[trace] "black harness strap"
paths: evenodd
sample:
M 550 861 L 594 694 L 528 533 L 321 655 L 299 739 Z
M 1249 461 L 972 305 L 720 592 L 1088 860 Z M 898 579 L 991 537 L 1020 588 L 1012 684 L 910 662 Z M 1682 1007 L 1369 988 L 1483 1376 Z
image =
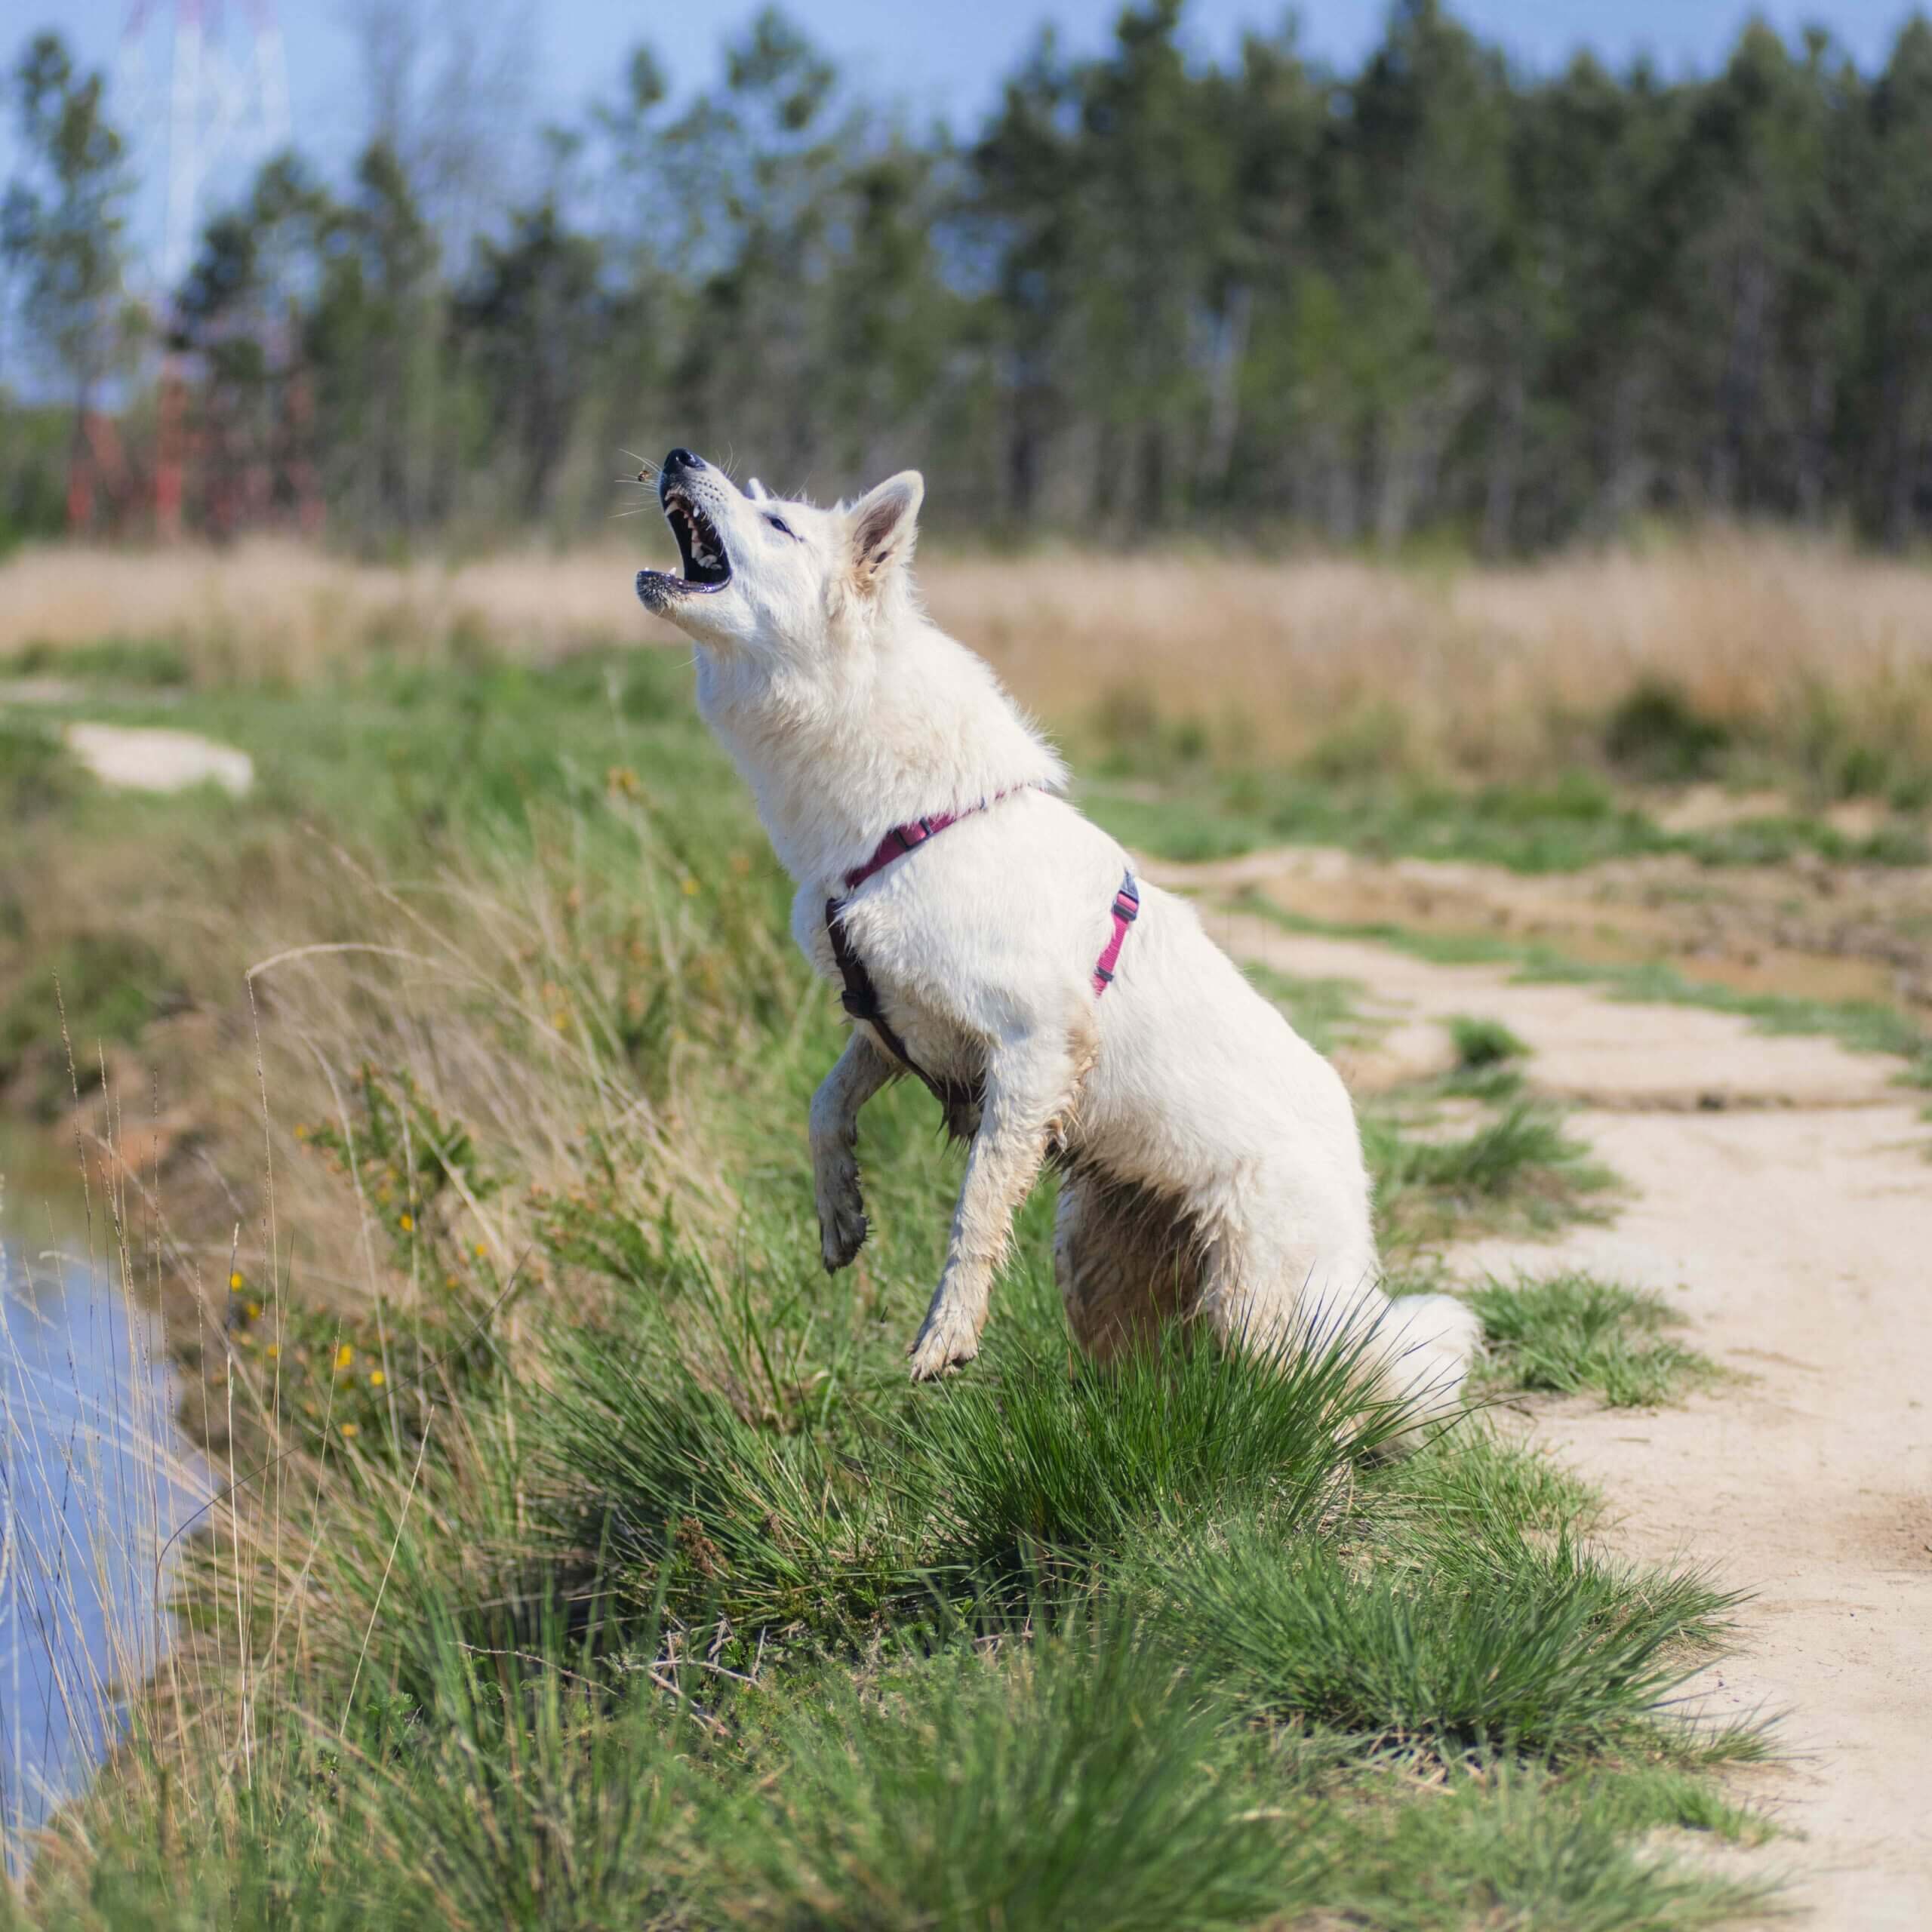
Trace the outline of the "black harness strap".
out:
M 890 1052 L 924 1084 L 943 1106 L 950 1109 L 973 1097 L 960 1081 L 937 1080 L 915 1061 L 901 1036 L 885 1016 L 874 983 L 866 966 L 851 945 L 842 924 L 843 901 L 832 898 L 826 903 L 826 924 L 834 957 L 844 984 L 841 1003 L 851 1017 L 869 1023 Z

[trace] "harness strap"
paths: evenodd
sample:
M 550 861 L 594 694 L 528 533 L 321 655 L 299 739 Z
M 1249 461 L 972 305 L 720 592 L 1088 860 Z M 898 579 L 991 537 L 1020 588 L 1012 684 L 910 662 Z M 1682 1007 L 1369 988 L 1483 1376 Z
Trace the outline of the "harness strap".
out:
M 865 862 L 843 875 L 844 888 L 848 894 L 871 877 L 952 824 L 989 808 L 1012 793 L 1004 790 L 956 813 L 934 814 L 893 828 L 887 832 Z
M 864 963 L 853 948 L 842 925 L 843 900 L 829 898 L 825 912 L 827 934 L 844 985 L 841 999 L 844 1010 L 853 1019 L 869 1023 L 889 1051 L 914 1073 L 944 1106 L 948 1095 L 940 1084 L 913 1060 L 903 1038 L 885 1017 L 875 985 Z
M 885 1017 L 877 989 L 864 963 L 851 944 L 842 924 L 845 900 L 829 897 L 824 910 L 827 934 L 843 983 L 841 1004 L 852 1018 L 869 1024 L 891 1054 L 915 1074 L 947 1110 L 972 1096 L 961 1081 L 937 1079 L 913 1059 L 902 1036 Z M 1112 933 L 1093 969 L 1092 982 L 1097 998 L 1112 982 L 1125 939 L 1140 909 L 1137 886 L 1130 869 L 1125 872 L 1110 907 Z M 915 844 L 955 820 L 942 817 Z
M 1137 885 L 1130 869 L 1124 874 L 1122 885 L 1115 894 L 1111 910 L 1113 928 L 1112 936 L 1096 964 L 1093 976 L 1094 990 L 1097 998 L 1113 980 L 1115 970 L 1128 931 L 1140 914 L 1140 900 Z

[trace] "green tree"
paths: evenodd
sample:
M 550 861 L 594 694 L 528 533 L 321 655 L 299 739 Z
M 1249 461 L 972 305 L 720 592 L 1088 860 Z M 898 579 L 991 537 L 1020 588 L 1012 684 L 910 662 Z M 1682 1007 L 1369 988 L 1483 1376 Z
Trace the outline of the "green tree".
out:
M 401 540 L 431 526 L 457 498 L 451 478 L 458 426 L 450 419 L 442 393 L 448 294 L 439 280 L 437 245 L 395 152 L 380 143 L 366 149 L 356 165 L 352 195 L 326 226 L 315 297 L 306 321 L 306 355 L 317 375 L 325 494 L 364 534 Z
M 0 206 L 0 251 L 19 280 L 21 312 L 29 334 L 55 359 L 72 386 L 77 438 L 97 383 L 125 355 L 134 328 L 133 312 L 122 295 L 126 201 L 131 186 L 122 137 L 106 116 L 103 76 L 80 72 L 60 36 L 48 32 L 30 41 L 11 76 L 18 128 L 26 165 L 25 174 L 10 183 Z
M 552 197 L 513 215 L 503 239 L 481 238 L 470 278 L 456 300 L 453 314 L 460 349 L 481 380 L 488 419 L 511 445 L 518 473 L 514 501 L 518 515 L 528 521 L 544 515 L 551 489 L 594 376 L 595 352 L 609 321 L 601 281 L 601 251 L 594 238 L 569 229 Z
M 1868 245 L 1864 283 L 1869 291 L 1869 397 L 1852 473 L 1863 471 L 1873 479 L 1866 497 L 1870 522 L 1894 546 L 1903 545 L 1932 515 L 1932 24 L 1918 14 L 1905 26 L 1869 100 L 1871 152 L 1866 171 Z

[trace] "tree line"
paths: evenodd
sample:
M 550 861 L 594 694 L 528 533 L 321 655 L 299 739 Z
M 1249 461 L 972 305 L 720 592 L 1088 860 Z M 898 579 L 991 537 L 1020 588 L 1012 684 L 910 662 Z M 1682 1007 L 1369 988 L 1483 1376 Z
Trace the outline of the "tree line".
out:
M 852 91 L 800 26 L 774 9 L 728 45 L 719 85 L 677 101 L 648 47 L 631 57 L 621 92 L 551 129 L 500 205 L 459 211 L 408 144 L 380 130 L 340 181 L 297 152 L 276 157 L 207 228 L 191 271 L 156 316 L 125 303 L 127 156 L 107 92 L 50 35 L 30 43 L 11 72 L 24 168 L 0 208 L 0 251 L 18 349 L 0 480 L 0 521 L 45 522 L 74 431 L 49 429 L 46 383 L 57 372 L 72 425 L 108 395 L 134 440 L 157 410 L 143 340 L 191 353 L 205 469 L 254 462 L 285 508 L 291 465 L 310 477 L 335 533 L 360 542 L 592 531 L 621 503 L 614 472 L 672 440 L 750 460 L 773 485 L 833 493 L 910 461 L 936 472 L 938 518 L 998 534 L 1060 529 L 1113 543 L 1190 529 L 1391 546 L 1432 532 L 1501 555 L 1612 531 L 1647 514 L 1786 518 L 1904 546 L 1932 523 L 1932 25 L 1913 17 L 1878 72 L 1866 75 L 1820 30 L 1792 45 L 1761 23 L 1746 27 L 1720 72 L 1686 78 L 1579 57 L 1559 74 L 1525 75 L 1432 0 L 1401 0 L 1357 72 L 1332 71 L 1281 31 L 1252 35 L 1220 65 L 1183 51 L 1182 0 L 1128 5 L 1104 53 L 1077 58 L 1042 35 L 975 128 L 926 130 Z M 205 482 L 189 518 L 218 525 L 238 513 Z

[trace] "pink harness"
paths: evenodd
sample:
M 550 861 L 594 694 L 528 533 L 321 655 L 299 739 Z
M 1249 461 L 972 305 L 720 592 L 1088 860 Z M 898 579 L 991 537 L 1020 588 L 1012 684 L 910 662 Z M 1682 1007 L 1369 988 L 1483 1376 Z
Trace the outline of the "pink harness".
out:
M 825 912 L 828 934 L 844 983 L 842 1004 L 851 1017 L 869 1023 L 892 1054 L 921 1080 L 945 1106 L 972 1097 L 958 1081 L 937 1080 L 914 1062 L 901 1037 L 885 1018 L 874 983 L 843 931 L 844 898 L 828 899 Z M 964 817 L 986 809 L 1008 794 L 1003 793 L 959 813 L 937 814 L 895 827 L 888 832 L 866 860 L 844 873 L 842 882 L 848 895 L 872 877 Z M 1112 983 L 1126 937 L 1140 910 L 1139 892 L 1130 868 L 1112 901 L 1112 934 L 1093 968 L 1092 983 L 1097 998 Z

